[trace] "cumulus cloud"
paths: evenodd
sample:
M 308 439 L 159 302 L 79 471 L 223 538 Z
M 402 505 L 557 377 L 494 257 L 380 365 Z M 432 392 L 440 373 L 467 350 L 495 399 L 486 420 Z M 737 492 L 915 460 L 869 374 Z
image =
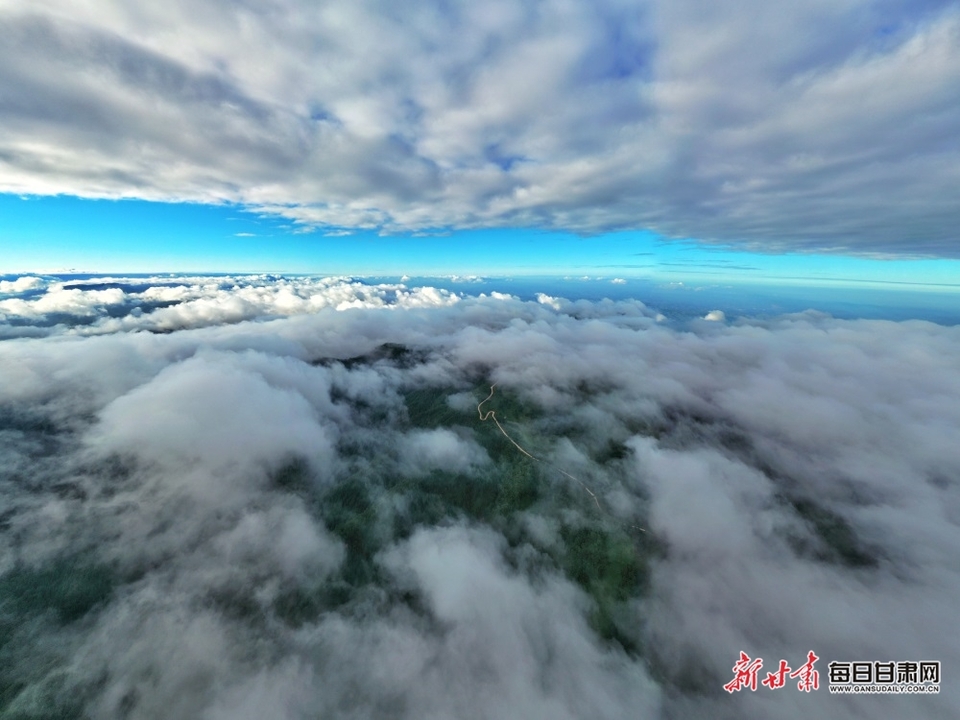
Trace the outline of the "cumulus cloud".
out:
M 70 332 L 93 334 L 138 330 L 160 332 L 315 312 L 327 308 L 341 310 L 353 308 L 425 308 L 456 303 L 460 297 L 451 291 L 427 286 L 408 287 L 403 284 L 374 284 L 337 277 L 313 278 L 288 278 L 268 276 L 212 277 L 184 276 L 172 281 L 168 278 L 99 278 L 95 281 L 53 282 L 32 281 L 29 285 L 16 281 L 6 281 L 12 287 L 19 282 L 19 296 L 0 300 L 0 333 L 7 337 L 22 334 Z
M 258 365 L 277 361 L 267 358 L 262 361 L 232 354 L 224 358 L 199 355 L 166 368 L 150 381 L 110 403 L 101 411 L 99 428 L 90 441 L 104 451 L 121 453 L 134 452 L 138 458 L 163 465 L 203 467 L 204 471 L 215 474 L 225 467 L 249 467 L 261 462 L 278 462 L 291 455 L 314 456 L 319 468 L 329 462 L 332 449 L 328 433 L 319 422 L 309 401 L 293 389 L 272 384 L 269 369 Z M 269 425 L 262 422 L 265 416 L 271 418 Z
M 670 236 L 744 245 L 763 250 L 810 250 L 956 257 L 957 208 L 949 189 L 957 184 L 960 21 L 955 3 L 860 0 L 839 4 L 806 1 L 781 12 L 758 0 L 743 0 L 704 12 L 696 2 L 563 2 L 425 3 L 403 12 L 377 0 L 313 4 L 289 1 L 261 9 L 209 0 L 147 9 L 114 0 L 94 5 L 48 0 L 5 4 L 0 79 L 7 91 L 0 109 L 0 188 L 8 192 L 243 203 L 252 209 L 337 233 L 362 228 L 412 232 L 497 226 L 531 226 L 588 233 L 639 227 Z
M 41 286 L 43 282 L 41 278 L 29 276 L 23 276 L 11 281 L 4 280 L 0 281 L 0 293 L 7 294 L 12 294 L 21 293 Z
M 40 299 L 30 302 L 18 299 L 3 300 L 0 308 L 7 314 L 26 316 L 61 313 L 84 316 L 96 315 L 103 307 L 119 304 L 123 299 L 123 291 L 115 289 L 82 291 L 78 289 L 64 290 L 48 290 Z
M 144 333 L 139 325 L 87 334 L 68 330 L 0 342 L 0 709 L 27 717 L 48 711 L 95 717 L 606 718 L 750 718 L 956 716 L 960 694 L 946 674 L 960 659 L 950 632 L 960 585 L 960 493 L 958 329 L 925 322 L 847 321 L 816 313 L 673 326 L 641 303 L 459 296 L 357 284 L 342 278 L 323 285 L 331 298 L 317 309 L 257 314 L 254 319 Z M 942 660 L 945 678 L 939 695 L 902 698 L 830 695 L 826 690 L 828 661 L 863 660 Z M 318 286 L 278 278 L 159 281 L 123 295 L 172 292 L 181 303 L 219 294 L 262 298 L 262 307 L 307 307 Z M 819 655 L 821 690 L 808 694 L 788 688 L 729 694 L 722 689 L 741 650 L 763 659 L 766 672 L 782 658 L 797 666 L 811 649 Z M 111 307 L 92 305 L 89 329 L 110 318 Z M 477 412 L 483 398 L 501 426 Z M 402 305 L 404 293 L 432 301 Z

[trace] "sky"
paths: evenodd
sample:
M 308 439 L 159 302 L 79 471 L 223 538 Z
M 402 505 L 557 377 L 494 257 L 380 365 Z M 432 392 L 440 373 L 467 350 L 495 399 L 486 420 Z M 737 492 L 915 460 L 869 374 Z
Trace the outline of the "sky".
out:
M 373 720 L 764 720 L 960 718 L 960 647 L 955 638 L 960 572 L 960 10 L 958 0 L 484 0 L 168 0 L 3 0 L 0 20 L 0 718 Z M 940 662 L 943 683 L 925 680 L 899 694 L 831 693 L 830 662 Z M 729 689 L 742 653 L 771 673 L 783 662 L 795 669 L 815 652 L 820 685 Z
M 950 296 L 960 291 L 960 260 L 933 258 L 900 260 L 800 252 L 770 254 L 690 242 L 670 241 L 647 231 L 622 231 L 592 238 L 561 231 L 495 228 L 396 236 L 365 229 L 346 235 L 319 231 L 303 232 L 282 219 L 260 216 L 238 205 L 173 204 L 132 200 L 92 200 L 61 196 L 24 198 L 0 195 L 0 216 L 5 217 L 4 234 L 11 247 L 4 255 L 5 272 L 78 273 L 206 272 L 211 268 L 221 272 L 255 272 L 372 276 L 567 276 L 613 280 L 643 280 L 666 286 L 682 282 L 694 286 L 717 285 L 866 289 L 890 293 L 919 292 Z
M 422 2 L 402 10 L 381 2 L 171 2 L 155 8 L 115 0 L 14 2 L 0 8 L 5 29 L 0 44 L 0 271 L 10 273 L 72 269 L 93 272 L 282 272 L 374 274 L 581 274 L 673 278 L 680 273 L 749 282 L 957 284 L 960 255 L 956 229 L 960 223 L 960 9 L 956 2 L 884 0 L 791 3 L 789 7 L 742 0 L 705 10 L 699 2 L 548 1 Z

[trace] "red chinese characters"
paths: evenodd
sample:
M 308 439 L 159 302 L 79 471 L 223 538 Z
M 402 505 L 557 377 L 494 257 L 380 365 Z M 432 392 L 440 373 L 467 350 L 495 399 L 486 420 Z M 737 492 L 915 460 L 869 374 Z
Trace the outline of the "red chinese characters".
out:
M 741 651 L 739 659 L 732 668 L 735 674 L 734 680 L 724 685 L 724 689 L 731 693 L 742 690 L 745 687 L 750 687 L 751 690 L 756 691 L 757 687 L 757 675 L 763 663 L 762 659 L 758 659 L 752 660 L 745 652 Z
M 790 678 L 798 678 L 797 686 L 799 690 L 806 692 L 819 689 L 819 672 L 814 669 L 814 665 L 819 658 L 811 649 L 807 656 L 807 662 L 802 666 L 790 674 Z
M 819 673 L 815 668 L 815 663 L 820 659 L 812 650 L 807 653 L 807 662 L 795 669 L 791 668 L 786 660 L 781 659 L 776 671 L 767 673 L 761 684 L 770 689 L 778 689 L 785 686 L 788 678 L 797 680 L 797 686 L 800 691 L 808 692 L 819 689 Z M 734 679 L 722 687 L 730 693 L 736 692 L 749 687 L 752 691 L 756 691 L 759 672 L 763 665 L 762 658 L 751 659 L 745 652 L 741 651 L 739 659 L 732 668 L 735 674 Z

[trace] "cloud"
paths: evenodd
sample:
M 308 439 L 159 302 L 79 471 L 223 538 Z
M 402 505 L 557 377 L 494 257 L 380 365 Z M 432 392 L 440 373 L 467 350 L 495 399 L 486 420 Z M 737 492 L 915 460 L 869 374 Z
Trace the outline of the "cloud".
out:
M 503 539 L 487 531 L 467 531 L 459 528 L 417 532 L 408 542 L 385 555 L 383 563 L 403 581 L 421 589 L 437 619 L 451 627 L 439 647 L 434 648 L 421 675 L 426 687 L 415 695 L 428 706 L 427 714 L 492 718 L 514 713 L 533 718 L 589 716 L 619 718 L 624 711 L 655 713 L 660 700 L 645 672 L 622 656 L 604 656 L 585 623 L 580 607 L 584 600 L 572 585 L 550 576 L 539 588 L 511 571 L 502 561 Z M 479 684 L 463 684 L 464 677 L 484 678 Z M 564 658 L 558 663 L 552 656 L 558 650 Z
M 43 285 L 43 281 L 41 278 L 29 276 L 23 276 L 11 281 L 4 280 L 0 282 L 0 293 L 7 294 L 13 294 L 22 293 L 39 287 Z
M 755 0 L 743 0 L 705 13 L 693 2 L 497 2 L 481 8 L 430 2 L 404 14 L 378 2 L 278 5 L 269 13 L 217 2 L 167 4 L 162 12 L 110 1 L 93 6 L 52 0 L 42 3 L 7 3 L 0 51 L 0 81 L 8 91 L 0 108 L 0 189 L 9 192 L 240 203 L 265 215 L 277 215 L 336 234 L 366 228 L 390 233 L 521 226 L 585 233 L 641 228 L 662 234 L 776 252 L 791 250 L 956 257 L 957 209 L 949 190 L 957 181 L 960 22 L 955 3 L 857 0 L 837 6 L 808 0 L 780 13 Z
M 329 464 L 333 455 L 330 434 L 319 422 L 310 403 L 292 389 L 271 385 L 265 368 L 247 369 L 254 359 L 230 356 L 219 358 L 199 355 L 164 370 L 149 382 L 109 404 L 101 412 L 100 429 L 90 440 L 102 451 L 135 454 L 139 459 L 162 465 L 198 467 L 212 474 L 218 474 L 226 468 L 255 466 L 260 463 L 276 466 L 292 455 L 315 457 L 318 465 Z M 275 421 L 264 428 L 261 419 L 265 415 Z
M 157 332 L 316 312 L 325 308 L 423 308 L 457 303 L 460 296 L 450 291 L 428 286 L 408 287 L 389 283 L 373 284 L 337 277 L 315 278 L 275 278 L 271 276 L 210 277 L 146 278 L 100 278 L 95 282 L 51 283 L 40 292 L 31 289 L 29 297 L 0 300 L 0 332 L 8 336 L 68 332 L 98 334 L 142 329 Z
M 724 322 L 726 319 L 725 313 L 720 310 L 712 310 L 705 315 L 703 319 L 709 321 L 720 322 Z
M 456 473 L 469 473 L 478 467 L 490 462 L 486 452 L 476 444 L 462 439 L 450 429 L 439 428 L 431 431 L 417 431 L 410 434 L 403 440 L 401 452 L 401 469 L 405 474 L 416 475 L 434 470 L 443 470 Z
M 458 296 L 353 282 L 351 279 L 200 278 L 94 279 L 81 294 L 111 284 L 126 296 L 168 293 L 180 305 L 223 294 L 265 308 L 298 308 L 231 323 L 206 319 L 158 333 L 144 310 L 137 324 L 105 326 L 115 306 L 90 304 L 88 324 L 31 337 L 0 341 L 0 611 L 0 709 L 11 714 L 35 715 L 52 707 L 93 717 L 420 717 L 698 718 L 903 717 L 903 707 L 884 697 L 841 698 L 826 691 L 828 661 L 939 659 L 947 669 L 960 661 L 950 628 L 960 587 L 960 493 L 958 328 L 917 321 L 840 320 L 818 313 L 672 325 L 641 302 Z M 811 648 L 820 656 L 821 690 L 808 695 L 791 688 L 725 693 L 738 652 L 796 666 Z M 945 681 L 939 695 L 916 698 L 930 717 L 955 717 L 960 693 Z M 488 404 L 509 437 L 476 410 L 496 382 Z
M 124 292 L 117 288 L 102 290 L 94 290 L 64 289 L 55 286 L 49 289 L 40 297 L 32 300 L 13 298 L 0 301 L 0 311 L 6 315 L 27 318 L 34 318 L 55 314 L 66 314 L 78 317 L 98 316 L 105 307 L 122 303 L 124 299 Z

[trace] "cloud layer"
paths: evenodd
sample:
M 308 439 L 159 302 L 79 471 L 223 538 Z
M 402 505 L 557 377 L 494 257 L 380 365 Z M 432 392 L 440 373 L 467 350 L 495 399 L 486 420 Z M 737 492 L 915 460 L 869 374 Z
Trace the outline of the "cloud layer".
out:
M 960 426 L 960 329 L 923 322 L 842 321 L 817 313 L 670 328 L 641 303 L 465 296 L 404 306 L 405 291 L 365 287 L 366 306 L 349 279 L 308 286 L 272 278 L 195 278 L 176 286 L 179 297 L 266 297 L 259 313 L 228 325 L 205 318 L 160 330 L 144 311 L 141 325 L 111 325 L 108 302 L 79 303 L 95 317 L 87 325 L 35 326 L 38 335 L 0 341 L 0 710 L 25 716 L 52 711 L 84 717 L 607 718 L 953 718 L 960 707 L 960 692 L 948 675 L 960 660 L 952 634 L 960 585 L 960 456 L 955 429 Z M 837 696 L 825 692 L 827 661 L 941 659 L 945 678 L 940 695 L 901 697 Z M 811 648 L 820 656 L 821 690 L 722 691 L 739 652 L 797 665 Z M 307 304 L 311 292 L 358 301 L 317 305 L 299 314 L 264 311 L 290 292 Z M 510 439 L 476 410 L 496 382 L 489 404 Z M 16 280 L 7 289 L 28 297 L 44 281 Z M 173 292 L 156 278 L 134 293 Z
M 314 4 L 283 0 L 257 6 L 207 0 L 145 8 L 118 1 L 84 3 L 46 0 L 5 4 L 0 45 L 0 191 L 238 203 L 310 225 L 402 231 L 500 226 L 528 226 L 591 233 L 631 227 L 772 251 L 796 249 L 956 257 L 957 204 L 951 190 L 960 182 L 960 12 L 955 2 L 872 0 L 827 3 L 809 0 L 786 9 L 753 0 L 740 0 L 705 12 L 701 3 L 555 0 L 470 3 L 425 2 L 402 11 L 375 0 Z
M 0 284 L 0 338 L 65 332 L 84 334 L 99 334 L 139 330 L 163 332 L 274 317 L 311 313 L 322 309 L 439 307 L 458 302 L 459 297 L 450 291 L 427 286 L 408 287 L 404 284 L 371 284 L 347 278 L 247 276 L 125 278 L 121 277 L 100 277 L 90 280 L 67 280 L 26 276 Z

